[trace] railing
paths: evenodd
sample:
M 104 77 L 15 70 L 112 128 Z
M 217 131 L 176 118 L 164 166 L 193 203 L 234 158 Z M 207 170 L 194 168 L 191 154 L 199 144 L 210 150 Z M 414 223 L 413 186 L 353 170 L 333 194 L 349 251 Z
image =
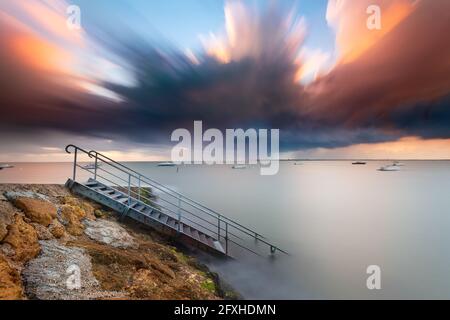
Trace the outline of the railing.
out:
M 145 176 L 97 151 L 87 151 L 75 145 L 68 145 L 65 149 L 67 153 L 74 153 L 73 180 L 76 181 L 77 169 L 81 169 L 93 175 L 94 180 L 101 182 L 105 181 L 112 189 L 128 194 L 128 207 L 135 200 L 171 217 L 178 220 L 178 232 L 181 222 L 194 227 L 199 231 L 216 239 L 225 245 L 225 253 L 229 256 L 229 243 L 255 254 L 260 255 L 255 249 L 249 247 L 247 243 L 251 238 L 256 244 L 260 243 L 269 247 L 272 254 L 278 251 L 286 254 L 288 253 L 268 242 L 265 237 L 253 230 L 203 205 L 156 181 Z M 80 152 L 95 160 L 93 166 L 80 166 L 79 156 Z M 152 191 L 158 192 L 157 203 L 148 190 L 149 186 Z

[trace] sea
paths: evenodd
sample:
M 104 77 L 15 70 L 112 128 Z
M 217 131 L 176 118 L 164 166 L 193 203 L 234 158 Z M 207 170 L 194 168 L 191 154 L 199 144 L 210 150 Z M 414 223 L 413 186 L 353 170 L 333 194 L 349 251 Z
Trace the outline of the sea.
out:
M 124 164 L 244 225 L 256 230 L 290 254 L 285 255 L 278 252 L 272 255 L 267 247 L 267 256 L 259 257 L 250 254 L 230 262 L 208 260 L 208 265 L 245 298 L 254 299 L 413 299 L 450 298 L 450 161 L 404 161 L 400 171 L 386 172 L 376 170 L 390 161 L 368 161 L 366 165 L 353 165 L 351 160 L 339 161 L 281 161 L 278 174 L 271 176 L 261 176 L 258 165 L 238 170 L 226 165 L 185 165 L 174 167 L 159 167 L 155 162 L 129 162 Z M 11 163 L 15 168 L 0 170 L 0 183 L 64 184 L 72 174 L 72 163 Z M 369 286 L 373 278 L 373 265 L 378 271 L 379 288 Z M 78 179 L 88 178 L 79 173 Z

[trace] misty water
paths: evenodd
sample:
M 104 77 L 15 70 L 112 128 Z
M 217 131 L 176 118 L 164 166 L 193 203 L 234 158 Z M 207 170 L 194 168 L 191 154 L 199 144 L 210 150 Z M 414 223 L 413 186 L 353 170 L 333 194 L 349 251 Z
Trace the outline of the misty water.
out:
M 236 171 L 227 166 L 199 166 L 159 167 L 154 163 L 125 163 L 134 169 L 258 231 L 289 252 L 290 256 L 277 254 L 273 257 L 260 258 L 249 255 L 228 263 L 210 261 L 210 267 L 218 272 L 246 298 L 266 299 L 333 298 L 450 298 L 450 161 L 407 161 L 399 172 L 381 172 L 376 169 L 390 162 L 384 161 L 370 161 L 366 166 L 355 166 L 349 161 L 304 161 L 299 165 L 282 161 L 278 175 L 261 177 L 258 166 Z M 71 174 L 71 163 L 17 163 L 14 168 L 0 170 L 0 183 L 64 183 Z M 369 265 L 378 265 L 381 269 L 381 290 L 368 290 L 366 286 L 366 270 Z

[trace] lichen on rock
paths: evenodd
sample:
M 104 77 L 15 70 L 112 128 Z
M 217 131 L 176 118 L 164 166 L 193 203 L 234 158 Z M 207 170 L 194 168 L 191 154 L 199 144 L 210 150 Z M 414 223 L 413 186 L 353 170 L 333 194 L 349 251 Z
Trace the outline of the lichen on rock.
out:
M 59 221 L 55 219 L 52 223 L 48 228 L 48 229 L 53 236 L 58 239 L 64 236 L 65 232 L 65 228 L 64 227 Z
M 213 285 L 217 282 L 210 274 L 202 271 L 192 263 L 193 258 L 183 254 L 174 247 L 168 244 L 168 239 L 157 232 L 130 220 L 118 221 L 104 207 L 70 193 L 68 189 L 57 185 L 0 185 L 0 193 L 7 195 L 8 201 L 0 201 L 0 298 L 7 299 L 35 298 L 42 299 L 212 299 L 219 299 L 219 289 Z M 67 287 L 67 280 L 71 275 L 69 267 L 75 265 L 79 267 L 81 278 L 81 288 L 77 290 Z
M 69 205 L 63 205 L 60 209 L 58 217 L 61 223 L 66 227 L 66 231 L 72 235 L 78 236 L 83 235 L 84 227 L 81 221 L 86 215 L 85 211 L 81 208 L 77 206 Z
M 36 230 L 30 224 L 26 223 L 20 215 L 15 215 L 15 222 L 8 227 L 8 233 L 2 242 L 10 244 L 13 248 L 15 252 L 14 256 L 14 260 L 24 262 L 28 261 L 34 258 L 38 255 L 40 251 L 40 247 L 38 241 L 38 236 Z
M 7 260 L 4 256 L 0 254 L 0 300 L 14 300 L 21 299 L 23 292 L 20 274 L 17 270 L 10 266 Z
M 36 230 L 38 237 L 39 240 L 50 240 L 54 238 L 54 237 L 48 228 L 40 224 L 36 223 L 30 223 L 34 228 Z
M 32 221 L 41 224 L 46 227 L 51 224 L 57 213 L 57 210 L 55 205 L 48 201 L 39 199 L 22 197 L 18 197 L 13 202 L 15 206 L 22 210 L 26 216 Z

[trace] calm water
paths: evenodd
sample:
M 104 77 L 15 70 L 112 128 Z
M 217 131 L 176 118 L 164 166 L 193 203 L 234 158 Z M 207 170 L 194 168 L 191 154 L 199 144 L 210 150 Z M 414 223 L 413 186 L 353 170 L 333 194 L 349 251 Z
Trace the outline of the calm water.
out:
M 127 163 L 132 167 L 204 204 L 261 232 L 291 253 L 290 257 L 278 256 L 274 259 L 250 259 L 223 265 L 211 265 L 248 298 L 450 298 L 450 162 L 433 162 L 421 161 L 405 162 L 406 166 L 399 172 L 378 172 L 376 168 L 388 163 L 374 161 L 365 166 L 353 166 L 347 161 L 314 161 L 295 166 L 290 162 L 283 162 L 277 176 L 260 176 L 258 167 L 235 171 L 226 166 L 184 166 L 179 168 L 159 167 L 152 163 Z M 63 183 L 71 174 L 71 163 L 52 164 L 16 164 L 15 168 L 0 171 L 0 183 Z M 374 264 L 380 266 L 382 271 L 381 291 L 369 291 L 366 287 L 366 267 Z

